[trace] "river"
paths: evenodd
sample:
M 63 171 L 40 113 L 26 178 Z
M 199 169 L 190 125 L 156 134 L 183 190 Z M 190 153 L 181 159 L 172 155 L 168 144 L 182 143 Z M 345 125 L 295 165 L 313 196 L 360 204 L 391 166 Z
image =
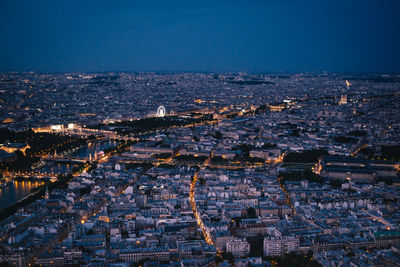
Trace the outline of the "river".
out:
M 106 141 L 98 143 L 91 143 L 84 147 L 72 153 L 72 157 L 77 158 L 90 160 L 90 155 L 94 161 L 95 155 L 101 151 L 103 151 L 108 148 L 115 147 L 119 142 L 109 140 L 111 141 Z M 49 162 L 39 170 L 43 173 L 54 174 L 66 174 L 71 171 L 73 167 L 77 166 L 77 164 L 71 163 L 65 163 L 57 162 L 59 163 Z
M 72 154 L 73 157 L 84 158 L 90 159 L 89 158 L 91 154 L 92 159 L 94 159 L 96 153 L 97 153 L 106 149 L 117 146 L 118 142 L 109 140 L 111 141 L 107 141 L 99 143 L 91 143 L 87 146 L 76 151 Z
M 43 184 L 43 182 L 39 181 L 34 182 L 30 181 L 14 181 L 13 184 L 12 184 L 0 189 L 0 210 L 14 203 L 23 198 L 31 193 L 31 189 L 35 187 L 39 186 Z
M 12 184 L 0 189 L 0 210 L 12 204 L 30 194 L 31 189 L 38 186 L 42 184 L 42 182 L 21 181 L 22 182 L 14 181 Z M 103 141 L 105 142 L 96 143 L 87 145 L 87 146 L 76 151 L 72 155 L 73 157 L 84 158 L 90 159 L 89 158 L 91 154 L 93 160 L 95 158 L 95 154 L 106 149 L 118 145 L 118 142 L 114 141 Z M 41 168 L 41 172 L 46 172 L 50 174 L 59 174 L 57 173 L 66 174 L 76 165 L 71 163 L 58 163 L 50 162 Z

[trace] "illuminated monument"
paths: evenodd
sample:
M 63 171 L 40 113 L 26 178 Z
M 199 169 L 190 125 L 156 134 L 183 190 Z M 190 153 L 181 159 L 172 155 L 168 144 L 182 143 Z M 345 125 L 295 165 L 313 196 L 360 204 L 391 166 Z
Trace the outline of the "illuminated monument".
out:
M 340 100 L 339 105 L 342 105 L 347 104 L 347 95 L 341 95 L 341 99 Z
M 348 104 L 347 103 L 347 96 L 346 94 L 342 94 L 341 97 L 339 104 L 340 105 Z M 346 86 L 348 90 L 349 89 L 351 84 L 348 80 L 344 81 L 346 82 Z

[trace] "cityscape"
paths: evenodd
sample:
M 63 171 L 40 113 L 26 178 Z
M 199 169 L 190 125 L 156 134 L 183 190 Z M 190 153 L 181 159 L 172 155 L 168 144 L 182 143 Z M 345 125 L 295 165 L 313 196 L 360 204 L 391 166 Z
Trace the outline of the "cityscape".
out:
M 239 267 L 400 266 L 400 50 L 398 1 L 291 1 L 114 1 L 72 1 L 68 4 L 56 1 L 4 1 L 0 3 L 0 171 L 0 266 L 175 267 Z
M 400 231 L 399 186 L 400 75 L 276 74 L 135 73 L 67 74 L 50 75 L 31 73 L 3 74 L 1 78 L 2 93 L 1 168 L 2 172 L 1 207 L 1 260 L 11 265 L 25 266 L 31 264 L 46 266 L 81 265 L 141 265 L 226 266 L 271 265 L 292 261 L 319 266 L 340 266 L 344 265 L 375 266 L 391 265 L 399 262 Z M 145 95 L 144 91 L 150 92 L 140 106 L 128 107 L 132 97 Z M 15 103 L 11 109 L 5 103 Z

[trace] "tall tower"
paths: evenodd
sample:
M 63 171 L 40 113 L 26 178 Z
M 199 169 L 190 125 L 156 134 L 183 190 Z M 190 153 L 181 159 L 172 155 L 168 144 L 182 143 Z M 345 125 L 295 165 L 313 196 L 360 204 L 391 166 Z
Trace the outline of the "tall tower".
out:
M 340 105 L 348 104 L 347 103 L 347 96 L 344 91 L 343 89 L 343 95 L 342 93 L 341 98 L 339 104 Z M 348 80 L 345 81 L 347 89 L 349 89 L 351 84 Z
M 343 94 L 342 96 L 341 94 L 341 98 L 339 104 L 340 105 L 348 104 L 347 103 L 347 95 Z

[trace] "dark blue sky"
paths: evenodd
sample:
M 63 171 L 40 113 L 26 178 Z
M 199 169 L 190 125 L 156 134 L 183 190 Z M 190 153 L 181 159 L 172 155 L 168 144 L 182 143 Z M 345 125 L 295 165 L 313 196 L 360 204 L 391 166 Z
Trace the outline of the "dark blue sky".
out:
M 25 0 L 0 0 L 0 71 L 19 70 L 52 71 L 221 71 L 280 72 L 318 71 L 369 72 L 400 72 L 400 0 L 333 0 L 298 1 L 292 0 L 242 0 L 220 1 L 216 0 L 154 1 L 148 0 L 138 1 L 98 0 L 94 1 L 74 0 Z

